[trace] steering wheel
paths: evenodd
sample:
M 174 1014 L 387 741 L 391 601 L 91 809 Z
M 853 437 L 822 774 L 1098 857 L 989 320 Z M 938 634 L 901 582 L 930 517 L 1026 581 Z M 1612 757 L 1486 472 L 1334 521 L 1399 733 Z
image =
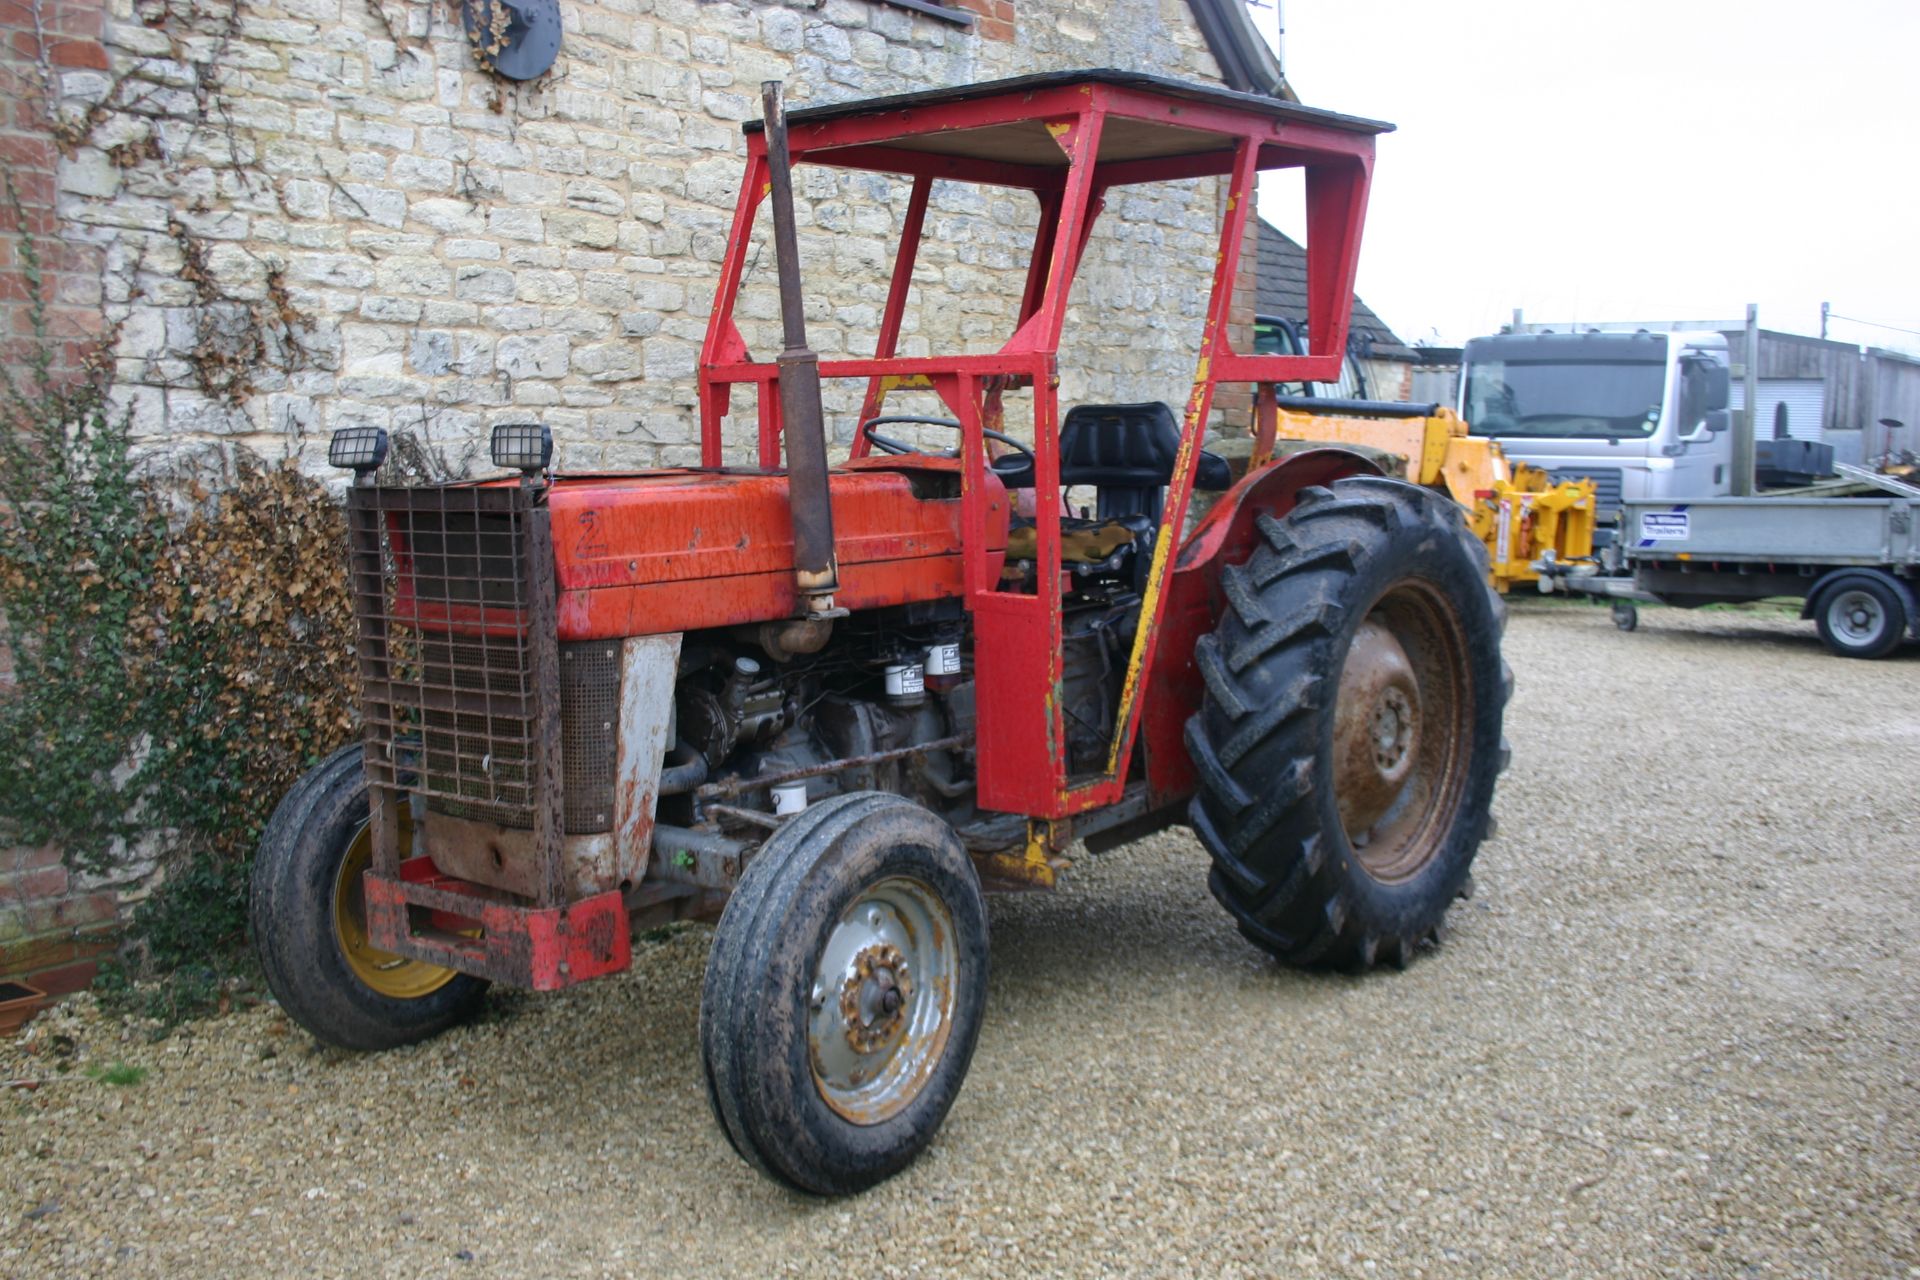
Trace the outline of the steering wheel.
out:
M 876 426 L 894 424 L 937 426 L 959 431 L 962 426 L 956 419 L 916 415 L 877 416 L 862 425 L 862 433 L 872 446 L 889 455 L 901 455 L 926 452 L 906 443 L 875 431 Z M 1029 446 L 1003 432 L 983 428 L 982 436 L 1011 448 L 1017 456 L 1004 455 L 989 460 L 989 467 L 1003 478 L 1031 476 L 1034 464 L 1034 454 Z M 959 456 L 955 448 L 932 455 L 951 458 Z

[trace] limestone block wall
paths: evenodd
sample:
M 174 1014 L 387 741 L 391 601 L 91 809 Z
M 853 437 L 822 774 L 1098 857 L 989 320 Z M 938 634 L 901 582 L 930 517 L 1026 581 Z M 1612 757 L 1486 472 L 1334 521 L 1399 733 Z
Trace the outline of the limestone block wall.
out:
M 1075 66 L 1123 66 L 1211 82 L 1218 74 L 1183 0 L 969 0 L 982 17 L 971 29 L 873 0 L 770 3 L 688 0 L 562 0 L 566 37 L 554 71 L 525 86 L 493 78 L 476 67 L 454 7 L 435 0 L 105 0 L 96 60 L 46 68 L 58 154 L 54 223 L 67 241 L 97 258 L 99 313 L 111 345 L 116 398 L 132 415 L 140 446 L 165 454 L 233 443 L 319 462 L 328 431 L 365 422 L 404 432 L 457 473 L 495 421 L 538 418 L 552 424 L 566 468 L 668 465 L 693 458 L 696 361 L 744 154 L 740 123 L 759 114 L 758 83 L 784 77 L 794 106 Z M 1185 397 L 1212 263 L 1220 196 L 1212 180 L 1117 192 L 1086 256 L 1063 351 L 1063 402 Z M 992 350 L 1010 331 L 1035 213 L 1024 196 L 942 184 L 935 192 L 902 349 Z M 826 355 L 871 352 L 907 187 L 884 178 L 803 171 L 801 213 L 812 344 Z M 778 349 L 771 249 L 758 256 L 742 305 L 743 334 L 757 354 Z M 830 387 L 832 426 L 846 440 L 859 388 Z

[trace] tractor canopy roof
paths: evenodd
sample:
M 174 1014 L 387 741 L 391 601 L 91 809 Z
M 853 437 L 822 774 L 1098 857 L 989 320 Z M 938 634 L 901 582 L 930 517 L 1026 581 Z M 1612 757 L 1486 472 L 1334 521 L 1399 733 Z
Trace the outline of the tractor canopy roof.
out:
M 1262 169 L 1301 162 L 1287 153 L 1328 133 L 1369 136 L 1392 130 L 1388 123 L 1306 107 L 1277 99 L 1114 68 L 1041 73 L 935 90 L 794 109 L 787 116 L 794 158 L 836 166 L 955 178 L 1042 189 L 1060 184 L 1072 158 L 1060 139 L 1062 123 L 1098 93 L 1109 116 L 1093 162 L 1110 173 L 1109 184 L 1229 173 L 1237 140 L 1253 135 L 1262 141 Z M 763 133 L 763 121 L 745 123 L 748 135 Z

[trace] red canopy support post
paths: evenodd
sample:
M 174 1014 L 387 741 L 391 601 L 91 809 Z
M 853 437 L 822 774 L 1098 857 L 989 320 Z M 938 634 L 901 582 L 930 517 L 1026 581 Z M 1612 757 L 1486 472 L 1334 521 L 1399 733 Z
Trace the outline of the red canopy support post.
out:
M 1014 330 L 1016 337 L 1039 310 L 1044 297 L 1048 268 L 1051 261 L 1054 241 L 1058 228 L 1063 191 L 1059 189 L 1033 191 L 1038 204 L 1038 216 L 1021 303 Z
M 733 317 L 743 276 L 755 215 L 770 186 L 763 134 L 748 136 L 748 163 L 736 204 L 733 225 L 713 301 L 714 309 L 703 344 L 698 368 L 702 466 L 717 467 L 723 464 L 722 418 L 730 411 L 731 380 L 719 381 L 714 374 L 716 366 L 745 362 L 750 357 Z M 766 432 L 762 410 L 762 448 Z M 760 388 L 763 399 L 769 388 Z
M 1277 430 L 1276 383 L 1337 379 L 1372 158 L 1378 123 L 1126 72 L 1041 74 L 993 84 L 804 109 L 792 129 L 792 152 L 813 164 L 910 176 L 914 185 L 873 357 L 821 361 L 820 377 L 861 380 L 864 418 L 877 412 L 888 391 L 908 386 L 936 389 L 962 427 L 963 590 L 975 623 L 981 806 L 1049 821 L 1119 798 L 1149 700 L 1144 688 L 1173 612 L 1170 600 L 1205 429 L 1220 382 L 1257 382 L 1256 456 L 1270 455 Z M 1106 191 L 1116 186 L 1217 176 L 1229 181 L 1206 323 L 1105 771 L 1084 785 L 1071 787 L 1061 694 L 1062 634 L 1058 352 L 1070 290 Z M 935 179 L 1031 191 L 1041 206 L 1013 335 L 995 353 L 898 355 L 904 309 Z M 1238 354 L 1229 333 L 1234 281 L 1259 168 L 1306 169 L 1311 346 L 1293 356 Z M 747 169 L 700 362 L 702 460 L 718 466 L 731 386 L 750 382 L 758 393 L 761 465 L 777 468 L 787 427 L 776 398 L 776 365 L 748 354 L 734 318 L 756 211 L 767 190 L 768 160 L 760 125 L 748 123 Z M 991 478 L 984 432 L 994 390 L 1025 385 L 1034 391 L 1035 582 L 1003 583 L 1000 563 L 980 544 L 994 504 L 1008 497 Z
M 1105 100 L 1097 93 L 1080 115 L 1045 122 L 1069 162 L 1051 235 L 1035 238 L 1047 245 L 1045 276 L 1036 308 L 999 354 L 1015 365 L 1027 365 L 1033 391 L 1034 495 L 1037 593 L 1030 595 L 988 590 L 968 598 L 975 617 L 976 681 L 996 694 L 979 702 L 979 794 L 985 807 L 1049 817 L 1065 816 L 1068 792 L 1064 709 L 1059 694 L 1063 664 L 1063 603 L 1058 586 L 1061 574 L 1057 351 L 1060 328 L 1096 186 L 1095 175 Z M 967 455 L 985 450 L 969 439 Z
M 904 219 L 874 356 L 882 361 L 894 357 L 922 234 L 932 181 L 931 176 L 923 173 L 915 177 Z M 870 377 L 851 447 L 851 457 L 866 457 L 870 451 L 870 443 L 858 427 L 879 413 L 888 390 L 888 379 L 880 374 Z
M 1256 390 L 1254 443 L 1249 457 L 1248 470 L 1256 469 L 1272 459 L 1277 439 L 1277 384 L 1269 381 L 1259 382 Z
M 1046 282 L 1036 316 L 1022 330 L 1026 343 L 1017 334 L 1002 351 L 1044 355 L 1043 369 L 1033 377 L 1034 452 L 1036 457 L 1034 499 L 1037 518 L 1037 579 L 1049 588 L 1041 594 L 1052 600 L 1053 628 L 1057 633 L 1061 606 L 1053 587 L 1061 573 L 1057 353 L 1067 302 L 1096 193 L 1095 170 L 1104 119 L 1104 99 L 1096 94 L 1089 110 L 1067 121 L 1047 121 L 1047 127 L 1071 161 L 1060 199 L 1060 216 L 1051 241 Z M 1060 655 L 1056 643 L 1049 672 L 1057 679 Z
M 1256 191 L 1258 151 L 1255 140 L 1244 137 L 1237 145 L 1207 315 L 1171 481 L 1166 492 L 1160 530 L 1142 601 L 1140 619 L 1122 690 L 1121 703 L 1104 781 L 1073 792 L 1074 812 L 1116 799 L 1124 785 L 1126 761 L 1130 758 L 1139 724 L 1143 673 L 1151 669 L 1167 597 L 1166 585 L 1181 541 L 1207 421 L 1218 377 L 1214 369 L 1215 356 L 1229 351 L 1228 332 L 1242 240 Z
M 1346 350 L 1360 240 L 1368 196 L 1371 168 L 1361 159 L 1340 164 L 1308 165 L 1306 172 L 1307 268 L 1308 314 L 1307 344 L 1311 354 L 1339 359 Z

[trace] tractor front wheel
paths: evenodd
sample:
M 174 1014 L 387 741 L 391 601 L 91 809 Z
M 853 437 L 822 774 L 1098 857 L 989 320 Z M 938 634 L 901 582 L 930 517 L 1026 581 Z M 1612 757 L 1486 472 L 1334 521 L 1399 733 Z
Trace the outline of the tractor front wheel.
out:
M 1201 711 L 1188 722 L 1187 742 L 1201 780 L 1189 816 L 1213 860 L 1209 886 L 1250 940 L 1289 963 L 1363 970 L 1380 960 L 1403 964 L 1436 933 L 1489 829 L 1494 780 L 1507 757 L 1501 726 L 1511 678 L 1499 654 L 1505 607 L 1487 585 L 1487 555 L 1447 498 L 1399 481 L 1364 476 L 1306 490 L 1286 518 L 1259 517 L 1260 544 L 1247 563 L 1222 570 L 1223 617 L 1194 654 L 1206 687 Z
M 479 1007 L 488 983 L 454 970 L 397 956 L 372 946 L 367 932 L 362 878 L 371 863 L 372 844 L 362 748 L 357 745 L 335 753 L 306 774 L 284 798 L 266 825 L 253 867 L 250 898 L 250 929 L 270 990 L 288 1014 L 321 1041 L 352 1050 L 385 1049 L 426 1039 L 469 1017 Z M 403 809 L 401 827 L 403 846 L 411 842 L 411 825 Z
M 739 1154 L 766 1174 L 807 1192 L 838 1195 L 863 1190 L 905 1167 L 929 1144 L 960 1089 L 981 1026 L 988 963 L 986 911 L 973 865 L 952 830 L 932 812 L 896 796 L 868 791 L 829 799 L 790 820 L 755 855 L 719 922 L 710 953 L 701 1003 L 700 1041 L 710 1102 L 726 1136 Z

